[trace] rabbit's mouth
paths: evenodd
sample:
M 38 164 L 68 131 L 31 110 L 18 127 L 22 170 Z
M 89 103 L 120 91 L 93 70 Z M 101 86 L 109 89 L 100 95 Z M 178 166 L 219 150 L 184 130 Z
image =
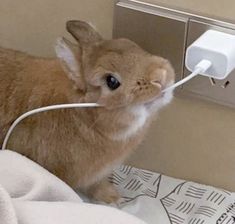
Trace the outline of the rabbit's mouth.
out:
M 164 106 L 170 103 L 173 97 L 173 91 L 169 91 L 167 92 L 163 92 L 159 95 L 158 96 L 153 98 L 145 103 L 144 104 L 144 105 L 147 109 L 151 111 L 151 110 L 155 110 L 153 111 L 160 109 Z
M 144 103 L 144 104 L 148 110 L 150 108 L 154 105 L 153 104 L 157 103 L 155 102 L 161 99 L 161 97 L 164 97 L 161 95 L 159 96 L 154 98 Z
M 162 98 L 165 96 L 165 92 L 161 92 L 160 94 L 152 98 L 144 103 L 146 106 L 153 104 L 153 103 Z

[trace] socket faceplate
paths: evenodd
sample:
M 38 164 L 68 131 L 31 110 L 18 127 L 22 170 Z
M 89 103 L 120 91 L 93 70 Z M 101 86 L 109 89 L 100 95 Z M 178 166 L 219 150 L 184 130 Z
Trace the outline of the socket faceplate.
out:
M 195 96 L 209 100 L 225 105 L 235 107 L 235 71 L 233 71 L 226 79 L 222 80 L 214 80 L 212 84 L 210 79 L 202 76 L 198 76 L 184 85 L 182 93 L 188 95 Z M 190 19 L 189 22 L 187 40 L 187 47 L 192 43 L 201 35 L 206 31 L 210 29 L 216 30 L 235 35 L 235 31 L 231 25 L 230 28 L 212 24 L 195 20 L 196 19 Z M 184 72 L 184 76 L 188 75 L 189 71 L 185 68 Z
M 127 1 L 121 1 L 116 4 L 115 13 L 114 24 L 113 37 L 118 38 L 122 37 L 131 39 L 141 46 L 143 48 L 149 52 L 156 55 L 160 55 L 170 60 L 175 69 L 177 75 L 176 79 L 180 80 L 183 73 L 184 65 L 184 55 L 186 43 L 187 20 L 184 16 L 179 16 L 169 15 L 163 11 L 159 12 L 149 7 L 140 5 L 131 4 Z
M 151 53 L 162 56 L 170 60 L 175 69 L 178 80 L 188 75 L 189 73 L 184 65 L 184 60 L 186 48 L 207 30 L 212 29 L 228 33 L 235 35 L 235 24 L 228 22 L 185 12 L 176 9 L 172 9 L 141 2 L 143 1 L 129 0 L 121 0 L 116 2 L 114 18 L 114 27 L 113 34 L 114 38 L 123 37 L 128 38 L 134 41 Z M 235 107 L 235 71 L 225 80 L 212 80 L 206 77 L 198 76 L 183 86 L 183 88 L 178 88 L 178 95 L 192 96 L 212 101 L 224 105 Z

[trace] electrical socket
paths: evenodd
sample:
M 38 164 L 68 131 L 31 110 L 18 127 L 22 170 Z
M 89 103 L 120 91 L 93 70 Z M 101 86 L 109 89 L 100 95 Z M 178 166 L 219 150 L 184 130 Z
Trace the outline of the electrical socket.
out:
M 184 84 L 181 94 L 184 95 L 194 96 L 195 97 L 208 100 L 224 105 L 228 106 L 235 107 L 235 99 L 234 95 L 235 89 L 235 70 L 229 76 L 222 80 L 220 80 L 199 76 L 189 81 L 188 83 Z M 194 19 L 190 19 L 188 25 L 187 46 L 189 46 L 199 37 L 206 31 L 210 29 L 219 31 L 235 35 L 235 25 L 227 23 L 223 23 L 207 21 L 199 21 Z M 184 67 L 184 77 L 191 73 Z
M 177 75 L 176 82 L 188 75 L 189 72 L 184 65 L 185 58 L 185 54 L 187 47 L 206 31 L 210 29 L 216 30 L 235 35 L 235 25 L 230 22 L 219 19 L 211 18 L 186 12 L 179 10 L 135 0 L 120 0 L 115 3 L 114 17 L 113 36 L 115 38 L 123 37 L 128 38 L 134 41 L 151 53 L 159 55 L 169 59 L 174 67 Z M 213 80 L 206 77 L 198 76 L 188 82 L 176 91 L 177 95 L 186 95 L 208 100 L 224 105 L 235 107 L 235 72 L 233 72 L 224 80 Z

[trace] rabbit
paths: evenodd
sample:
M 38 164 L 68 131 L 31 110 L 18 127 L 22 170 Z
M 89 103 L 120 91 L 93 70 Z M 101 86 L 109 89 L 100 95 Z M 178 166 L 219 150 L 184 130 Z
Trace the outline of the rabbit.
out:
M 108 176 L 114 167 L 120 165 L 137 147 L 142 141 L 153 119 L 157 116 L 157 111 L 171 102 L 173 95 L 172 91 L 162 93 L 162 90 L 173 84 L 175 77 L 174 70 L 169 61 L 161 57 L 150 54 L 130 40 L 124 38 L 107 40 L 103 38 L 93 26 L 83 21 L 71 20 L 66 23 L 67 31 L 74 37 L 76 44 L 62 37 L 57 40 L 55 46 L 56 58 L 49 58 L 35 57 L 25 53 L 0 47 L 0 143 L 2 143 L 5 135 L 12 122 L 20 115 L 26 111 L 45 106 L 64 103 L 83 103 L 88 102 L 97 103 L 102 106 L 96 108 L 66 109 L 45 112 L 31 116 L 23 121 L 17 126 L 10 139 L 8 149 L 18 152 L 36 162 L 64 181 L 73 188 L 85 193 L 93 200 L 109 203 L 116 202 L 120 197 L 118 192 L 108 180 Z

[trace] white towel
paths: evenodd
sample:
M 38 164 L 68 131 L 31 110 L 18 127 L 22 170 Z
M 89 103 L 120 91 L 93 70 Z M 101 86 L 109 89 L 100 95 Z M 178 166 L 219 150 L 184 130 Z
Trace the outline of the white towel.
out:
M 0 150 L 0 224 L 50 224 L 54 223 L 59 224 L 95 224 L 117 224 L 127 223 L 130 224 L 144 224 L 144 222 L 126 213 L 113 208 L 100 205 L 95 205 L 84 203 L 81 199 L 72 189 L 59 179 L 32 161 L 14 152 L 5 150 L 4 151 Z

